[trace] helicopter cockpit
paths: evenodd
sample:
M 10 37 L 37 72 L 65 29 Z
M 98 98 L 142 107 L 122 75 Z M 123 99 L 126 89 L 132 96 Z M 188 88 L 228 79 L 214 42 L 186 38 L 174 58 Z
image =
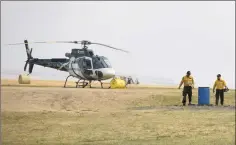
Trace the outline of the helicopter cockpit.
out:
M 96 56 L 92 57 L 85 57 L 82 59 L 78 59 L 78 62 L 76 63 L 80 64 L 78 65 L 84 69 L 97 69 L 106 68 L 110 68 L 112 67 L 109 61 L 106 57 L 102 56 Z
M 106 57 L 102 56 L 94 56 L 96 57 L 92 57 L 93 69 L 109 68 L 111 68 L 111 65 L 109 61 Z
M 92 63 L 91 58 L 85 57 L 86 58 L 81 58 L 76 60 L 76 61 L 78 64 L 80 68 L 87 70 L 88 69 L 92 69 Z
M 100 77 L 102 77 L 106 78 L 114 75 L 114 73 L 111 65 L 107 58 L 103 56 L 94 56 L 92 57 L 85 57 L 81 58 L 76 61 L 81 69 L 82 74 L 88 78 L 93 76 L 90 76 L 93 74 L 93 70 L 98 70 L 98 73 L 97 71 L 94 73 Z

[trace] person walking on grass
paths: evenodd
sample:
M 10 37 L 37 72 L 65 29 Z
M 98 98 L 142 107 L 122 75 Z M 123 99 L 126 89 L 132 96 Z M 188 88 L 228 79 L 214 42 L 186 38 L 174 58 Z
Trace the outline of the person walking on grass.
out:
M 226 85 L 225 79 L 224 81 L 221 77 L 221 74 L 218 74 L 217 77 L 217 79 L 214 84 L 213 89 L 213 94 L 214 92 L 215 93 L 215 98 L 216 96 L 215 105 L 218 106 L 219 99 L 220 97 L 220 102 L 222 106 L 224 103 L 224 92 L 227 91 L 228 91 L 228 87 Z M 215 88 L 216 90 L 216 94 L 215 92 Z
M 189 71 L 186 72 L 188 73 L 184 76 L 183 76 L 181 81 L 179 85 L 179 90 L 181 87 L 183 83 L 184 85 L 184 87 L 182 93 L 183 98 L 182 101 L 184 107 L 186 104 L 186 97 L 188 94 L 189 105 L 191 105 L 192 97 L 192 90 L 194 87 L 194 80 L 192 76 L 191 77 L 191 72 Z

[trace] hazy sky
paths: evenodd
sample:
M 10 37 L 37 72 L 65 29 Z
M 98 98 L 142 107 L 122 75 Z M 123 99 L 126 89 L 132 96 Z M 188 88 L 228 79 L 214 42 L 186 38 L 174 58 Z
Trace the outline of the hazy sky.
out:
M 235 87 L 235 2 L 230 1 L 222 2 L 217 1 L 213 2 L 157 2 L 136 1 L 132 2 L 118 1 L 78 2 L 74 1 L 66 2 L 8 2 L 1 2 L 1 69 L 4 77 L 4 72 L 13 72 L 17 74 L 22 73 L 26 58 L 25 48 L 24 45 L 14 46 L 6 46 L 3 44 L 23 42 L 25 38 L 31 41 L 57 41 L 88 40 L 103 43 L 116 47 L 130 51 L 131 55 L 104 47 L 95 45 L 90 47 L 99 55 L 107 56 L 117 72 L 138 76 L 144 81 L 146 75 L 150 81 L 154 78 L 158 78 L 166 81 L 170 80 L 174 83 L 179 83 L 180 79 L 190 69 L 198 86 L 212 86 L 217 74 L 221 73 L 229 87 Z M 33 57 L 40 58 L 49 58 L 64 57 L 66 52 L 70 52 L 72 48 L 79 48 L 81 45 L 69 44 L 31 44 Z M 42 78 L 59 79 L 64 80 L 67 74 L 53 69 L 35 66 L 32 75 Z

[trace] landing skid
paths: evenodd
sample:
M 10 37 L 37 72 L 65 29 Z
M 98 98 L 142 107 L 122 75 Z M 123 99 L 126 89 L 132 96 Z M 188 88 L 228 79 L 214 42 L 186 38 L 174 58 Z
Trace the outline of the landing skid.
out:
M 64 84 L 64 89 L 66 86 L 66 84 L 69 77 L 71 77 L 71 75 L 69 75 L 66 79 L 65 83 Z
M 101 88 L 103 88 L 103 82 L 102 84 L 101 80 L 98 81 L 101 83 Z
M 83 89 L 84 88 L 90 83 L 86 82 L 85 83 L 85 79 L 82 84 L 82 85 L 79 84 L 81 79 L 79 80 L 76 82 L 75 81 L 76 85 L 76 87 L 77 89 L 79 85 L 80 88 L 80 85 Z M 90 86 L 91 88 L 91 83 Z
M 82 85 L 80 85 L 79 84 L 79 83 L 81 80 L 80 78 L 76 83 L 75 81 L 76 85 L 76 89 L 78 86 L 80 87 L 81 86 L 83 87 L 81 88 L 85 88 L 88 84 L 88 83 L 84 81 L 86 80 L 84 80 Z M 64 88 L 66 88 L 66 85 L 69 77 L 73 77 L 74 76 L 70 75 L 66 78 L 64 85 Z M 90 86 L 91 88 L 91 84 L 90 82 Z
M 87 81 L 86 83 L 84 79 L 81 86 L 80 84 L 79 84 L 82 79 L 79 79 L 76 83 L 75 81 L 76 85 L 76 88 L 80 87 L 84 88 L 89 84 L 89 85 L 91 89 L 91 82 L 92 82 L 90 79 L 89 83 Z M 66 83 L 67 85 L 68 78 L 72 76 L 72 77 L 74 76 L 70 75 L 66 78 L 64 85 L 64 88 L 66 88 Z M 102 84 L 101 80 L 97 80 L 101 83 L 101 88 L 103 88 L 103 82 Z

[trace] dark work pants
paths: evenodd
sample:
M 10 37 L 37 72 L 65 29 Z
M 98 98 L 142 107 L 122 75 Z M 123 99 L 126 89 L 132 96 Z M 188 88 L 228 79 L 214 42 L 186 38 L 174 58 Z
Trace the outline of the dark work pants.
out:
M 224 102 L 224 90 L 222 89 L 223 90 L 217 89 L 216 88 L 216 92 L 215 97 L 216 97 L 215 104 L 218 105 L 219 99 L 220 97 L 220 102 L 222 106 Z
M 192 99 L 192 87 L 190 86 L 184 86 L 183 93 L 182 91 L 183 95 L 182 93 L 183 97 L 182 103 L 185 104 L 186 102 L 186 97 L 188 94 L 189 103 L 191 103 Z
M 131 84 L 131 80 L 128 80 L 126 84 L 126 86 L 129 84 Z

